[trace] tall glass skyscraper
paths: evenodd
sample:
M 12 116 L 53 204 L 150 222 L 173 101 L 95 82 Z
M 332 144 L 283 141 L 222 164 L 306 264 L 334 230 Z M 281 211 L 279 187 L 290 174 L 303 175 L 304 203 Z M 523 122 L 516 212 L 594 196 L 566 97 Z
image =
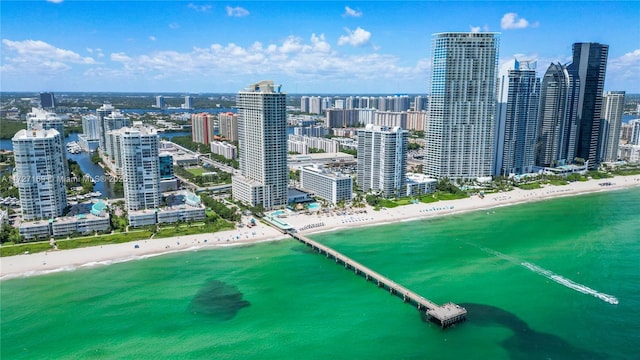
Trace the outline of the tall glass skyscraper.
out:
M 232 191 L 234 199 L 239 200 L 252 206 L 261 205 L 266 209 L 270 209 L 287 205 L 288 196 L 288 186 L 289 176 L 287 164 L 287 143 L 286 126 L 287 122 L 286 109 L 286 94 L 282 92 L 280 85 L 274 85 L 274 81 L 262 81 L 248 87 L 238 93 L 236 99 L 238 111 L 238 131 L 240 174 L 232 177 Z
M 577 93 L 579 80 L 568 71 L 565 65 L 551 63 L 542 79 L 540 101 L 538 127 L 538 138 L 536 160 L 536 166 L 553 167 L 573 162 L 575 155 L 576 140 L 578 128 L 576 115 L 577 109 L 577 103 L 574 99 Z
M 579 80 L 577 98 L 577 115 L 578 131 L 576 141 L 576 157 L 589 162 L 589 168 L 596 168 L 599 161 L 598 146 L 600 139 L 600 122 L 602 110 L 602 101 L 608 53 L 608 45 L 597 43 L 573 43 L 573 61 L 568 67 L 568 71 L 577 76 Z
M 522 61 L 514 60 L 512 67 L 507 74 L 501 77 L 499 97 L 496 133 L 497 140 L 496 145 L 496 175 L 522 174 L 533 171 L 535 163 L 538 117 L 538 110 L 540 95 L 540 80 L 536 76 L 536 63 L 532 61 Z
M 496 33 L 440 33 L 433 35 L 432 76 L 429 107 L 430 111 L 429 125 L 425 134 L 426 142 L 426 153 L 424 167 L 424 173 L 435 178 L 468 179 L 491 176 L 494 156 L 494 138 L 496 95 L 496 86 L 499 40 Z

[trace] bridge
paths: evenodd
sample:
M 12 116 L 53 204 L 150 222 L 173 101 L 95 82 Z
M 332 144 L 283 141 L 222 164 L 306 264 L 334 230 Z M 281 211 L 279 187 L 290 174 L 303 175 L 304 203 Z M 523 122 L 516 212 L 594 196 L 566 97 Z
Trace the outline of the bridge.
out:
M 347 269 L 353 269 L 355 274 L 363 276 L 368 281 L 370 280 L 376 283 L 378 287 L 386 289 L 392 294 L 402 298 L 403 302 L 415 305 L 420 312 L 424 311 L 428 319 L 438 323 L 444 328 L 466 320 L 467 309 L 453 303 L 448 303 L 439 305 L 425 298 L 354 260 L 327 246 L 323 245 L 304 236 L 288 230 L 287 234 L 321 254 L 325 254 L 327 258 L 333 258 L 337 264 L 342 264 Z

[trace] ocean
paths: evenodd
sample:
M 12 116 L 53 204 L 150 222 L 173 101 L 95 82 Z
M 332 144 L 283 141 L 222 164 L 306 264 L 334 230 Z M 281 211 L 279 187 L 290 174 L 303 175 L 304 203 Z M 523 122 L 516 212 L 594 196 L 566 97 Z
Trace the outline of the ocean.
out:
M 436 303 L 454 302 L 468 308 L 468 321 L 444 330 L 427 320 L 412 306 L 293 240 L 218 249 L 176 253 L 106 266 L 91 267 L 27 278 L 6 280 L 0 283 L 1 359 L 125 359 L 129 358 L 216 359 L 639 359 L 640 347 L 640 187 L 503 207 L 452 216 L 317 234 L 310 237 L 336 249 Z

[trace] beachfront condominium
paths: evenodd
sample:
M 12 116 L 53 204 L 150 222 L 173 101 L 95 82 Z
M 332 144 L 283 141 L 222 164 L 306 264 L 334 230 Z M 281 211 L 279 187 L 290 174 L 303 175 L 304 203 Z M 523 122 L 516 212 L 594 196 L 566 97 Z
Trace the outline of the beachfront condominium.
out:
M 404 196 L 406 189 L 406 179 L 408 136 L 408 131 L 398 127 L 390 128 L 369 124 L 363 129 L 358 129 L 357 185 L 362 191 L 378 193 L 384 197 L 391 197 Z
M 602 108 L 602 101 L 608 53 L 608 45 L 597 43 L 573 43 L 573 61 L 568 66 L 568 71 L 579 79 L 576 97 L 574 99 L 577 103 L 577 117 L 578 130 L 576 140 L 576 157 L 588 161 L 588 167 L 592 169 L 597 167 L 599 160 L 600 125 Z
M 48 219 L 62 216 L 67 205 L 66 188 L 66 165 L 65 152 L 62 135 L 55 129 L 38 129 L 19 130 L 12 139 L 15 162 L 15 168 L 14 181 L 19 191 L 23 220 Z
M 187 109 L 192 109 L 193 107 L 193 97 L 188 95 L 184 97 L 184 103 L 182 104 L 182 108 Z
M 620 135 L 621 121 L 623 112 L 625 95 L 625 91 L 611 91 L 604 94 L 603 103 L 603 107 L 600 138 L 601 140 L 600 161 L 610 162 L 618 159 L 618 148 L 620 141 Z
M 215 116 L 211 114 L 205 113 L 200 113 L 191 115 L 192 135 L 192 141 L 196 143 L 206 144 L 208 147 L 213 138 L 215 131 Z
M 128 212 L 146 209 L 155 209 L 161 206 L 160 181 L 159 146 L 159 137 L 155 130 L 143 127 L 130 128 L 126 127 L 112 132 L 119 140 L 120 151 L 122 164 L 122 177 L 124 188 L 125 205 Z
M 50 92 L 43 92 L 39 94 L 40 102 L 40 107 L 44 109 L 54 109 L 56 106 L 56 102 L 55 98 L 54 93 Z
M 577 88 L 576 83 L 578 79 L 569 72 L 566 66 L 556 63 L 551 63 L 542 78 L 541 87 L 538 124 L 538 134 L 536 154 L 536 165 L 543 167 L 554 167 L 572 162 L 575 155 L 576 140 L 578 128 L 576 115 L 578 102 L 574 100 Z
M 270 209 L 286 205 L 288 197 L 288 184 L 289 176 L 287 164 L 287 140 L 286 127 L 287 123 L 286 106 L 286 94 L 282 92 L 280 85 L 274 85 L 274 81 L 262 81 L 245 88 L 236 95 L 236 103 L 238 111 L 238 133 L 240 174 L 232 177 L 232 190 L 233 198 L 253 206 L 259 205 L 266 209 Z
M 499 39 L 496 33 L 439 33 L 434 35 L 432 47 L 432 63 L 431 86 L 429 105 L 429 125 L 425 132 L 426 146 L 424 173 L 434 178 L 469 179 L 491 176 L 494 153 L 494 138 L 497 72 Z
M 540 80 L 536 76 L 536 61 L 523 61 L 513 60 L 505 74 L 500 75 L 498 87 L 498 101 L 495 132 L 496 142 L 496 155 L 494 167 L 494 175 L 522 174 L 532 172 L 535 165 L 539 100 L 540 90 Z
M 336 204 L 341 201 L 349 201 L 352 199 L 353 187 L 353 179 L 348 175 L 333 171 L 332 169 L 324 167 L 320 165 L 308 165 L 302 167 L 300 173 L 300 179 L 301 187 L 314 193 L 315 196 L 325 200 L 332 204 Z

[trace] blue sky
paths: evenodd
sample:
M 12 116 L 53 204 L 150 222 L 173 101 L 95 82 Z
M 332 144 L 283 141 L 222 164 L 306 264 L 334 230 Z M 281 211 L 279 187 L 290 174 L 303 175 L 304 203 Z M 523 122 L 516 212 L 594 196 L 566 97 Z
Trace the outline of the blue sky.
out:
M 72 0 L 12 1 L 1 0 L 0 5 L 1 68 L 0 87 L 1 91 L 120 91 L 197 93 L 202 92 L 235 92 L 250 84 L 263 79 L 275 80 L 289 93 L 428 93 L 432 33 L 452 31 L 488 31 L 500 33 L 500 64 L 515 58 L 538 60 L 538 72 L 543 74 L 550 62 L 570 62 L 573 42 L 601 42 L 610 46 L 605 90 L 625 90 L 629 93 L 640 93 L 640 1 L 459 1 L 323 1 L 319 2 L 303 1 L 76 1 Z

